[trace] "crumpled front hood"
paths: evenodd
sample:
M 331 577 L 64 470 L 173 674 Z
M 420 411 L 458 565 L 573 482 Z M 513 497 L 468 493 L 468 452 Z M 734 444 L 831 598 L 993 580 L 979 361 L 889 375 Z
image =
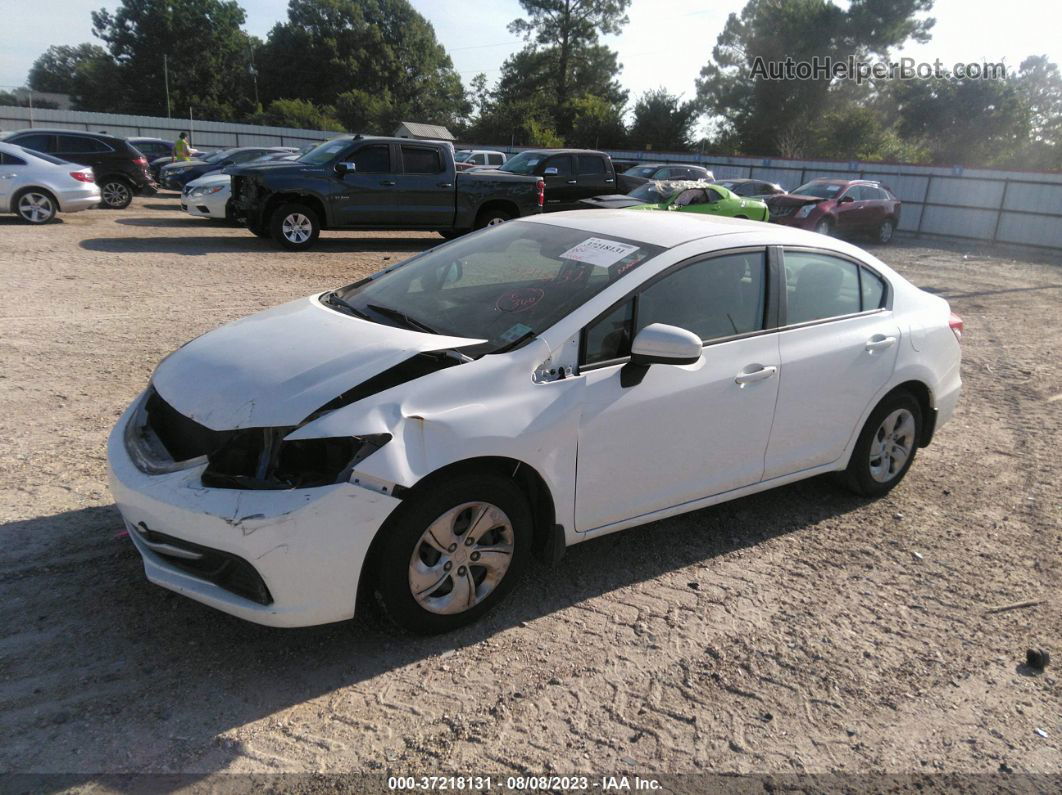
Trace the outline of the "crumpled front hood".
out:
M 808 195 L 794 194 L 775 194 L 762 200 L 769 206 L 801 206 L 805 204 L 813 203 L 817 204 L 828 200 L 822 198 Z
M 213 430 L 296 425 L 340 394 L 418 353 L 474 345 L 483 340 L 429 334 L 383 325 L 342 314 L 324 306 L 312 295 L 227 324 L 188 343 L 161 362 L 152 379 L 155 389 L 174 409 Z

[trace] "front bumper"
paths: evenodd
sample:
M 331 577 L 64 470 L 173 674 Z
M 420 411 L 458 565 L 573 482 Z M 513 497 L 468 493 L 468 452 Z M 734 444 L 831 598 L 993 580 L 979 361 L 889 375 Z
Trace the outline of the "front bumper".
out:
M 194 196 L 183 192 L 180 200 L 182 209 L 195 216 L 219 219 L 225 219 L 227 215 L 226 210 L 231 194 L 230 190 L 223 190 L 216 193 L 198 196 Z
M 124 432 L 139 400 L 124 413 L 108 439 L 110 488 L 134 543 L 142 557 L 147 578 L 154 583 L 231 614 L 256 623 L 279 627 L 309 626 L 348 619 L 354 615 L 359 576 L 370 542 L 400 500 L 347 483 L 315 488 L 278 491 L 255 491 L 204 487 L 199 480 L 203 466 L 151 476 L 137 469 L 125 447 Z M 264 583 L 273 601 L 265 605 L 192 573 L 151 548 L 140 531 L 144 529 L 239 558 L 251 565 Z
M 797 217 L 795 212 L 787 216 L 781 216 L 769 215 L 768 219 L 770 223 L 774 223 L 791 227 L 813 231 L 821 217 L 823 213 L 816 211 L 812 211 L 809 215 L 802 218 Z

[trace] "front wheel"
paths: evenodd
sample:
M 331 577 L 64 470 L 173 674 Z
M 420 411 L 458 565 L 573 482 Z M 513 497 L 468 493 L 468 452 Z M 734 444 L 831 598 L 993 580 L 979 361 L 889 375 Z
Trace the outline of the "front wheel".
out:
M 820 234 L 828 236 L 832 235 L 833 231 L 833 227 L 831 223 L 828 219 L 822 219 L 815 225 L 815 231 Z
M 273 213 L 270 224 L 270 231 L 274 240 L 286 249 L 294 251 L 305 251 L 313 246 L 320 234 L 320 222 L 315 212 L 307 206 L 300 204 L 287 204 L 281 206 Z
M 406 498 L 394 519 L 381 532 L 386 533 L 376 564 L 376 591 L 381 605 L 394 624 L 417 634 L 434 634 L 448 631 L 475 621 L 504 598 L 518 580 L 528 561 L 533 530 L 530 510 L 522 491 L 510 480 L 494 475 L 465 475 Z
M 870 415 L 855 446 L 848 466 L 842 475 L 842 481 L 849 489 L 862 496 L 879 497 L 891 490 L 903 479 L 915 458 L 922 425 L 922 413 L 918 401 L 907 392 L 899 392 L 885 398 Z
M 447 240 L 452 240 L 467 233 L 467 230 L 438 230 L 439 235 Z
M 128 183 L 121 179 L 113 178 L 104 182 L 100 187 L 101 199 L 101 207 L 118 210 L 127 208 L 133 199 L 133 192 Z
M 22 220 L 30 224 L 39 225 L 47 223 L 54 219 L 57 211 L 57 206 L 53 197 L 44 191 L 36 190 L 30 190 L 21 194 L 15 203 L 16 212 Z

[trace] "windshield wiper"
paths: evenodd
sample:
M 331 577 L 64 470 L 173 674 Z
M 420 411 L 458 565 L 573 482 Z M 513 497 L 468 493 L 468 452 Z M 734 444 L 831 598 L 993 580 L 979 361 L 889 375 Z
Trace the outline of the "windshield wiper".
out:
M 367 308 L 379 314 L 405 324 L 407 328 L 431 334 L 439 334 L 436 330 L 398 310 L 388 307 L 371 304 L 367 304 Z
M 324 295 L 324 300 L 331 305 L 341 308 L 351 315 L 367 320 L 372 320 L 369 316 L 341 298 L 335 292 L 331 292 Z

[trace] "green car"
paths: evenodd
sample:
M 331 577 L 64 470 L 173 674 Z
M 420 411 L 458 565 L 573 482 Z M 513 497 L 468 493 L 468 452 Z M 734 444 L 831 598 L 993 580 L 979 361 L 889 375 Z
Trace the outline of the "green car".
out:
M 769 213 L 766 203 L 760 200 L 741 197 L 721 185 L 709 183 L 695 183 L 678 190 L 665 201 L 654 204 L 645 204 L 627 208 L 634 210 L 661 210 L 698 213 L 743 218 L 760 221 L 768 222 Z

